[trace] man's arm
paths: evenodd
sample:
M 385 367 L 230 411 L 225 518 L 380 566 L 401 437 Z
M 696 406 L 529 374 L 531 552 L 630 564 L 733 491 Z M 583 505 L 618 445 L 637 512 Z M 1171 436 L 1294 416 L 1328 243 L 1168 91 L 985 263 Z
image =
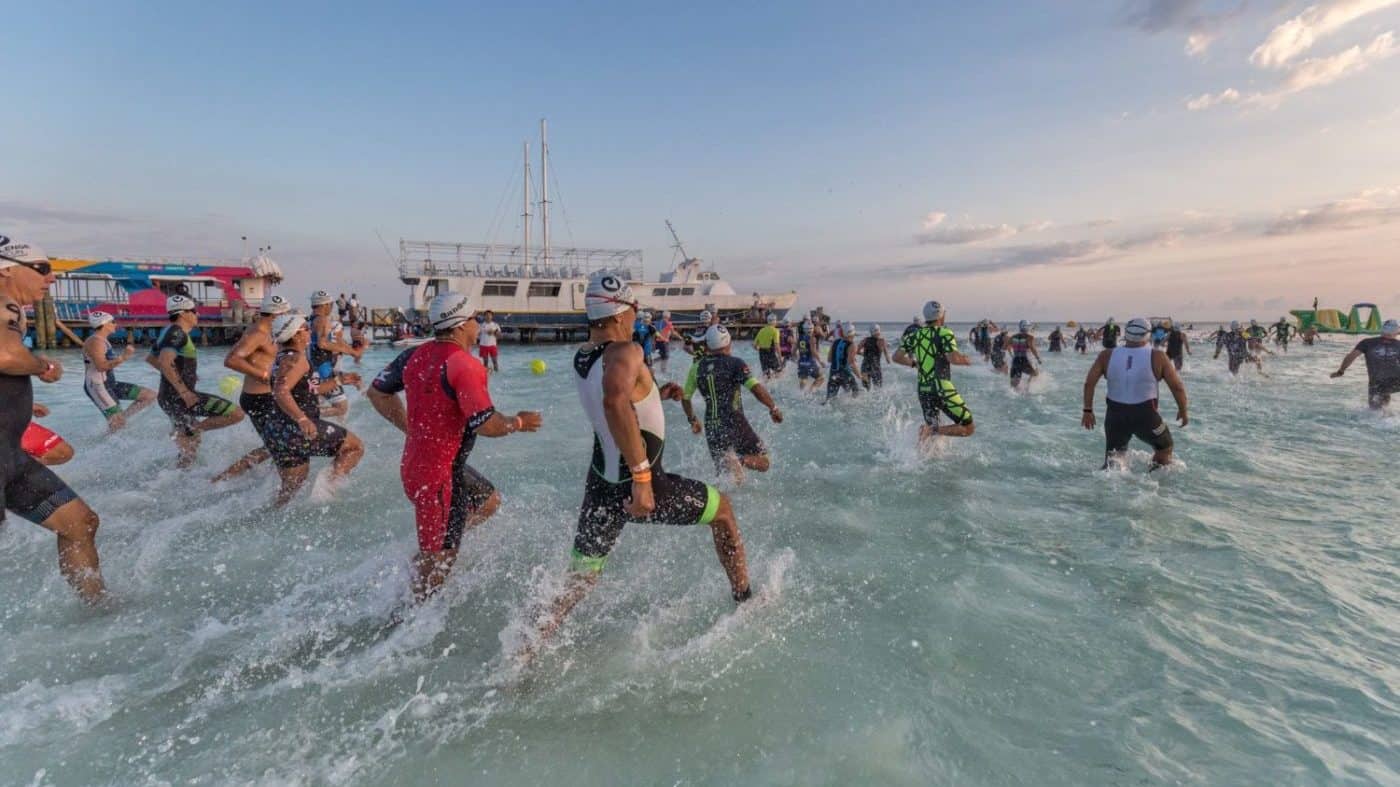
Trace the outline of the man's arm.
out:
M 949 361 L 952 365 L 965 366 L 970 366 L 971 364 L 969 357 L 959 351 L 955 350 L 948 353 L 947 354 Z
M 1351 364 L 1359 357 L 1363 354 L 1359 346 L 1348 353 L 1344 358 L 1339 367 L 1335 372 L 1331 374 L 1331 378 L 1339 378 L 1343 376 Z
M 1184 383 L 1177 372 L 1174 365 L 1164 353 L 1158 350 L 1153 350 L 1153 362 L 1160 378 L 1167 384 L 1173 395 L 1177 405 L 1178 411 L 1177 419 L 1184 428 L 1189 422 L 1187 395 Z
M 226 356 L 223 365 L 230 370 L 270 383 L 271 370 L 265 372 L 259 369 L 252 363 L 251 358 L 258 346 L 253 339 L 254 331 L 247 331 L 239 340 Z
M 1039 364 L 1043 363 L 1042 359 L 1038 352 L 1036 339 L 1032 337 L 1029 343 L 1029 348 L 1035 359 L 1038 365 Z
M 448 359 L 446 369 L 447 381 L 455 394 L 459 410 L 467 419 L 467 427 L 478 435 L 494 438 L 501 437 L 520 431 L 537 431 L 542 421 L 539 413 L 524 411 L 509 417 L 497 411 L 489 396 L 486 369 L 478 363 L 474 364 L 466 353 L 458 353 Z
M 27 327 L 21 306 L 9 299 L 0 295 L 0 313 L 4 324 L 0 328 L 0 373 L 16 376 L 39 376 L 43 379 L 49 369 L 56 366 L 47 359 L 32 353 L 22 342 Z M 61 374 L 61 368 L 57 371 Z
M 384 392 L 372 385 L 366 395 L 376 412 L 400 430 L 406 434 L 407 430 L 407 416 L 403 401 L 397 394 Z
M 298 425 L 304 435 L 311 437 L 315 432 L 315 426 L 297 404 L 291 392 L 293 387 L 309 372 L 309 363 L 303 353 L 281 358 L 277 361 L 273 389 L 275 402 L 282 411 Z
M 691 400 L 698 386 L 698 371 L 699 361 L 693 361 L 687 375 L 686 381 L 682 389 L 681 405 L 693 432 L 698 434 L 701 430 L 699 421 L 695 415 Z
M 631 397 L 644 368 L 642 348 L 634 343 L 614 343 L 607 348 L 601 361 L 606 365 L 603 380 L 603 406 L 610 433 L 622 454 L 629 468 L 638 466 L 648 460 L 644 443 Z
M 771 395 L 762 384 L 758 382 L 756 378 L 751 377 L 743 383 L 748 387 L 756 399 L 767 408 L 774 423 L 782 423 L 782 415 Z
M 1093 408 L 1098 380 L 1105 375 L 1108 357 L 1112 354 L 1110 350 L 1104 350 L 1099 353 L 1088 372 L 1083 388 L 1083 406 L 1081 424 L 1087 429 L 1093 429 L 1096 423 Z
M 318 346 L 328 351 L 350 355 L 358 361 L 364 352 L 345 343 L 331 338 L 329 319 L 323 316 L 318 316 L 314 319 L 317 342 Z

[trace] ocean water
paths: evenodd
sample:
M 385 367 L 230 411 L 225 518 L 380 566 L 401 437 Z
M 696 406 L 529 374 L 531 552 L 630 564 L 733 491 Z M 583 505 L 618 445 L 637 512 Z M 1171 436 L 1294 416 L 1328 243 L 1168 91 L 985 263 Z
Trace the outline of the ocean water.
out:
M 775 426 L 751 399 L 745 405 L 774 457 L 774 469 L 739 486 L 717 480 L 703 445 L 669 402 L 668 469 L 717 482 L 734 497 L 757 598 L 737 610 L 702 529 L 629 525 L 600 583 L 534 665 L 522 673 L 509 657 L 540 603 L 556 589 L 567 560 L 591 439 L 575 398 L 567 346 L 506 347 L 492 391 L 500 408 L 542 410 L 544 432 L 479 442 L 472 460 L 504 493 L 502 512 L 463 541 L 463 559 L 444 593 L 389 631 L 382 624 L 405 598 L 414 524 L 396 475 L 402 438 L 357 396 L 347 425 L 367 441 L 367 457 L 338 495 L 309 488 L 284 512 L 262 512 L 277 484 L 270 468 L 218 486 L 207 479 L 257 441 L 246 424 L 207 437 L 195 470 L 177 471 L 164 415 L 154 408 L 111 437 L 81 390 L 80 361 L 66 352 L 69 375 L 37 393 L 55 412 L 45 421 L 77 446 L 77 458 L 58 472 L 102 514 L 99 543 L 114 604 L 92 611 L 75 600 L 56 571 L 52 536 L 12 515 L 0 533 L 0 783 L 20 785 L 271 784 L 768 785 L 1400 784 L 1400 494 L 1394 464 L 1400 417 L 1365 410 L 1363 370 L 1327 379 L 1350 343 L 1336 338 L 1268 360 L 1269 380 L 1249 370 L 1235 380 L 1199 346 L 1186 371 L 1194 422 L 1176 432 L 1178 464 L 1150 475 L 1141 445 L 1129 471 L 1101 471 L 1102 433 L 1079 428 L 1080 387 L 1091 356 L 1047 356 L 1044 374 L 1025 395 L 979 362 L 954 374 L 979 424 L 974 438 L 942 441 L 926 459 L 913 448 L 919 423 L 912 370 L 887 369 L 885 389 L 825 406 L 786 378 L 772 386 L 787 418 Z M 223 349 L 203 351 L 204 388 L 216 386 Z M 155 373 L 137 361 L 119 376 L 150 384 Z M 394 355 L 385 348 L 365 356 L 367 377 Z M 526 366 L 538 356 L 551 370 L 538 378 Z M 668 379 L 682 378 L 686 360 L 674 359 Z

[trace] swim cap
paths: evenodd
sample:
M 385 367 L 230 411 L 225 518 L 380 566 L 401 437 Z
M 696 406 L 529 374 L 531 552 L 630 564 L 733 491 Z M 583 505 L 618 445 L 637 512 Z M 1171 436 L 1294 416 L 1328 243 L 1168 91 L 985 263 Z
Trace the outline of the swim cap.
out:
M 924 318 L 920 315 L 915 315 L 913 319 L 913 323 L 918 326 L 923 326 L 925 323 Z
M 314 307 L 333 303 L 334 299 L 325 290 L 317 290 L 310 295 L 310 304 Z
M 5 268 L 16 264 L 27 263 L 48 262 L 48 257 L 45 251 L 38 246 L 13 240 L 6 236 L 0 235 L 0 268 Z
M 612 272 L 600 271 L 590 276 L 585 296 L 586 312 L 589 320 L 598 320 L 616 315 L 630 308 L 637 308 L 638 304 L 629 285 Z
M 945 310 L 941 303 L 930 299 L 923 307 L 923 314 L 924 320 L 931 322 L 935 321 L 944 316 Z
M 877 323 L 872 323 L 870 331 L 872 335 L 881 335 L 881 326 Z
M 1110 316 L 1106 319 L 1106 324 L 1110 324 L 1114 323 L 1114 317 Z
M 727 329 L 721 325 L 715 325 L 708 328 L 705 334 L 705 339 L 707 347 L 711 350 L 719 350 L 730 346 L 731 342 L 731 336 Z
M 1257 326 L 1258 324 L 1257 320 L 1255 319 L 1251 319 L 1250 322 L 1251 326 Z
M 1148 336 L 1151 330 L 1151 326 L 1147 320 L 1143 318 L 1134 318 L 1129 320 L 1125 327 L 1124 331 L 1125 337 L 1129 340 L 1143 340 Z
M 776 315 L 770 313 L 767 317 L 766 324 L 772 325 L 777 323 L 778 319 Z
M 662 312 L 662 318 L 669 320 L 671 317 L 671 312 L 668 310 Z
M 279 295 L 270 294 L 263 299 L 259 308 L 260 314 L 267 315 L 281 315 L 291 310 L 291 305 L 286 299 Z
M 115 318 L 109 313 L 101 311 L 91 311 L 88 316 L 89 325 L 94 329 L 115 321 Z
M 1237 321 L 1232 321 L 1229 328 L 1233 331 L 1238 331 L 1240 328 L 1240 323 Z
M 699 315 L 699 321 L 703 323 L 707 323 L 711 320 L 713 316 L 711 312 L 707 310 L 703 310 Z
M 273 340 L 280 344 L 285 343 L 294 337 L 306 324 L 306 318 L 295 312 L 279 315 L 273 322 L 271 329 Z
M 1381 329 L 1382 335 L 1393 336 L 1400 332 L 1400 321 L 1393 319 L 1389 319 L 1384 322 Z
M 644 323 L 651 323 L 653 320 L 652 314 L 648 311 L 642 313 L 641 317 Z
M 853 322 L 847 322 L 842 325 L 842 331 L 845 338 L 853 338 L 856 334 L 856 328 Z
M 1018 328 L 1020 332 L 1027 332 L 1030 330 L 1031 326 L 1030 322 L 1026 320 L 1021 320 L 1019 323 Z
M 179 294 L 175 294 L 168 297 L 166 303 L 166 310 L 168 314 L 172 314 L 183 311 L 196 311 L 196 305 L 192 299 L 184 295 Z
M 429 320 L 435 331 L 445 331 L 456 327 L 472 318 L 475 314 L 475 310 L 470 307 L 469 298 L 465 293 L 457 292 L 447 292 L 436 295 L 430 303 L 428 311 Z

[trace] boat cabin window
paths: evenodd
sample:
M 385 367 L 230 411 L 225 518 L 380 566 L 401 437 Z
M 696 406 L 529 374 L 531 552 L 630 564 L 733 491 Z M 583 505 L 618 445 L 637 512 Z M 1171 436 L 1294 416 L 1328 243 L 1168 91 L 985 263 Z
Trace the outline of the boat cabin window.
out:
M 666 295 L 667 290 L 663 286 L 658 288 L 654 288 L 652 293 L 653 297 L 662 297 Z
M 686 287 L 682 289 L 681 294 L 685 296 L 692 296 L 695 292 L 695 288 L 691 287 Z
M 527 294 L 528 297 L 554 297 L 558 296 L 561 289 L 561 282 L 530 282 Z
M 489 280 L 483 283 L 482 296 L 499 296 L 512 297 L 516 294 L 518 283 L 513 281 L 491 281 Z
M 665 292 L 669 296 L 677 296 L 681 295 L 681 287 L 671 287 Z

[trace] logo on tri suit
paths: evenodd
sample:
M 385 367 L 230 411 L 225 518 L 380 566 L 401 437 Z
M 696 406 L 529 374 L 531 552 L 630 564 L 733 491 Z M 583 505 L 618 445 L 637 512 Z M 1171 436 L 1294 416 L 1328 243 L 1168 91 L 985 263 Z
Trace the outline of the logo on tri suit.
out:
M 616 292 L 620 290 L 622 286 L 620 280 L 613 276 L 609 275 L 604 277 L 599 280 L 600 287 L 606 291 L 611 292 Z

